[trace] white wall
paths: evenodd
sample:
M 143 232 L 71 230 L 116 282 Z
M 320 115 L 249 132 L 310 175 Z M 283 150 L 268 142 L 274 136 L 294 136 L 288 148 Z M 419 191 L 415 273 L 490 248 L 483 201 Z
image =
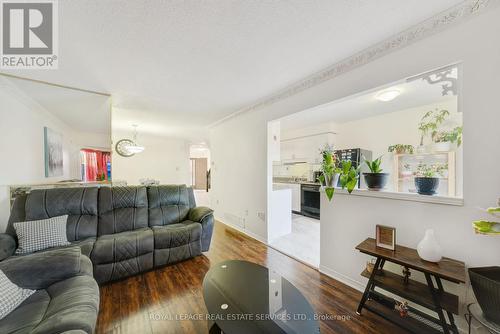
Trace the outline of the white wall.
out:
M 144 178 L 159 180 L 161 184 L 189 184 L 190 180 L 189 163 L 189 145 L 187 141 L 182 139 L 169 138 L 152 135 L 142 134 L 139 130 L 138 142 L 145 147 L 144 151 L 131 157 L 123 157 L 116 153 L 113 146 L 112 163 L 113 180 L 118 181 L 125 181 L 130 185 L 136 185 L 140 184 L 139 180 Z M 116 143 L 120 139 L 133 137 L 131 132 L 121 132 L 113 131 L 113 143 Z
M 474 235 L 471 226 L 471 221 L 482 216 L 476 207 L 492 205 L 500 195 L 499 150 L 500 140 L 498 102 L 498 83 L 500 79 L 500 45 L 497 34 L 500 29 L 500 7 L 496 8 L 472 18 L 463 23 L 401 49 L 342 75 L 256 111 L 239 115 L 211 129 L 212 157 L 216 167 L 213 176 L 213 200 L 217 218 L 224 219 L 225 213 L 233 213 L 239 218 L 247 216 L 243 230 L 266 239 L 265 221 L 259 220 L 257 213 L 267 211 L 266 175 L 267 169 L 267 122 L 305 109 L 402 79 L 426 71 L 459 61 L 463 62 L 463 88 L 462 105 L 464 113 L 464 207 L 425 203 L 413 203 L 394 200 L 339 196 L 333 204 L 322 204 L 321 268 L 337 273 L 346 281 L 362 282 L 359 273 L 366 258 L 359 255 L 354 249 L 355 245 L 373 234 L 375 224 L 379 222 L 398 227 L 398 242 L 415 247 L 426 227 L 436 228 L 438 238 L 443 241 L 443 247 L 446 255 L 464 261 L 470 266 L 500 264 L 500 242 L 498 238 Z
M 0 231 L 4 231 L 10 212 L 9 185 L 49 183 L 70 179 L 81 179 L 80 170 L 80 149 L 89 145 L 110 148 L 110 137 L 100 134 L 82 133 L 75 130 L 57 118 L 37 104 L 5 79 L 0 77 L 0 163 L 2 167 L 0 175 Z M 44 166 L 44 126 L 46 126 L 62 134 L 63 142 L 63 176 L 46 178 Z

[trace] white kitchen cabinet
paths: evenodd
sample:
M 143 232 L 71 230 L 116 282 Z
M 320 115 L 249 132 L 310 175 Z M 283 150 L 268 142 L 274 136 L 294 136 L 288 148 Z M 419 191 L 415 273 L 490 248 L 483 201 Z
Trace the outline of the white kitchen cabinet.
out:
M 300 212 L 301 208 L 301 188 L 300 184 L 294 183 L 273 183 L 273 190 L 291 189 L 291 202 L 292 211 L 295 211 Z
M 300 212 L 301 210 L 301 188 L 300 184 L 291 184 L 292 196 L 292 211 L 295 211 Z
M 334 145 L 335 135 L 334 133 L 328 132 L 329 133 L 324 133 L 289 139 L 285 139 L 281 141 L 280 152 L 282 162 L 293 161 L 302 161 L 312 163 L 317 163 L 321 162 L 320 150 L 323 149 L 326 144 Z

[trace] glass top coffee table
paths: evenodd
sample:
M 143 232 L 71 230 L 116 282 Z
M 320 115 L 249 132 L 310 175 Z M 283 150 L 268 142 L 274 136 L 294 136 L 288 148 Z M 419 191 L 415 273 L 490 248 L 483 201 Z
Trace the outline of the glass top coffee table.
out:
M 302 294 L 289 282 L 284 278 L 264 267 L 250 262 L 237 260 L 230 260 L 218 264 L 207 272 L 203 282 L 203 291 L 205 303 L 208 310 L 210 333 L 242 334 L 271 333 L 295 333 L 299 334 L 319 333 L 319 323 L 311 306 Z

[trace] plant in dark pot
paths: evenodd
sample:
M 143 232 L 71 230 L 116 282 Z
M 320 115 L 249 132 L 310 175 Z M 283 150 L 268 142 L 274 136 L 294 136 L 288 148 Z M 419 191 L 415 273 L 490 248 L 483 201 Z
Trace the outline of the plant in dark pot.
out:
M 500 326 L 500 266 L 493 266 L 491 267 L 469 268 L 469 275 L 474 294 L 486 318 Z M 497 206 L 486 209 L 484 210 L 495 219 L 481 220 L 475 221 L 473 225 L 476 233 L 479 233 L 493 235 L 498 235 L 500 231 L 498 228 L 500 224 L 499 220 L 500 216 L 500 197 L 497 202 Z
M 494 266 L 490 267 L 469 268 L 469 275 L 474 294 L 486 318 L 491 321 L 499 325 L 500 325 L 500 267 Z
M 370 173 L 363 173 L 364 178 L 367 185 L 368 189 L 373 190 L 379 190 L 384 189 L 387 184 L 389 173 L 384 173 L 380 166 L 382 161 L 382 156 L 372 161 L 364 159 L 366 164 L 370 170 Z
M 436 194 L 440 181 L 439 177 L 443 175 L 445 170 L 447 170 L 447 164 L 436 164 L 432 165 L 420 164 L 417 166 L 417 170 L 415 180 L 415 185 L 418 193 L 424 195 L 432 195 Z

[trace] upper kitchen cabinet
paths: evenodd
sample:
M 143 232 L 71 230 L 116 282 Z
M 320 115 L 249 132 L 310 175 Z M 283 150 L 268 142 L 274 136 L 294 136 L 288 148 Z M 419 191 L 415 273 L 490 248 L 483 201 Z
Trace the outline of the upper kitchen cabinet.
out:
M 320 132 L 322 133 L 317 133 L 294 137 L 288 136 L 282 136 L 281 143 L 281 161 L 284 163 L 291 162 L 289 163 L 297 162 L 320 163 L 321 161 L 320 151 L 326 144 L 333 145 L 335 140 L 335 133 L 331 132 Z

